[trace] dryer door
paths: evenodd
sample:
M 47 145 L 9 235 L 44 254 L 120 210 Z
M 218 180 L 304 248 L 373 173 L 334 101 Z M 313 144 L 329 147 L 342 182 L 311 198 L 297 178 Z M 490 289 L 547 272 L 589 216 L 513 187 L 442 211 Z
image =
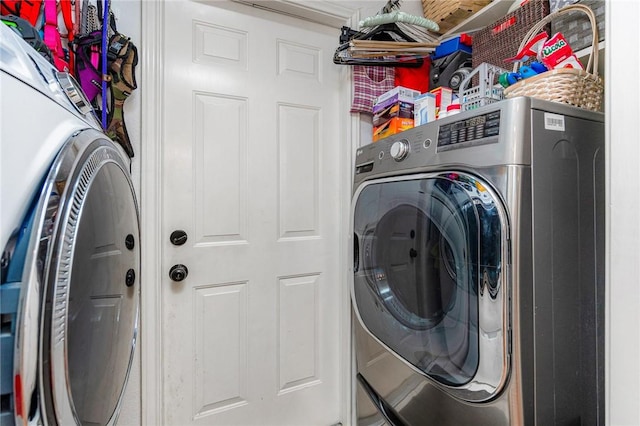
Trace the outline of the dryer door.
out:
M 471 175 L 460 173 L 439 173 L 372 181 L 361 186 L 355 196 L 353 217 L 354 237 L 354 276 L 352 294 L 355 310 L 364 328 L 386 347 L 416 370 L 434 381 L 448 392 L 468 401 L 485 401 L 497 395 L 506 379 L 508 371 L 508 319 L 506 277 L 508 226 L 502 204 L 490 187 Z
M 40 414 L 48 425 L 93 424 L 107 425 L 115 423 L 134 353 L 138 320 L 140 255 L 138 209 L 126 162 L 118 149 L 99 132 L 87 130 L 71 139 L 57 157 L 45 182 L 35 214 L 32 240 L 33 256 L 25 266 L 25 282 L 29 288 L 23 291 L 18 327 L 20 331 L 16 356 L 16 416 L 19 424 Z M 33 372 L 33 346 L 38 347 L 37 376 Z M 40 326 L 36 336 L 32 321 L 38 317 Z

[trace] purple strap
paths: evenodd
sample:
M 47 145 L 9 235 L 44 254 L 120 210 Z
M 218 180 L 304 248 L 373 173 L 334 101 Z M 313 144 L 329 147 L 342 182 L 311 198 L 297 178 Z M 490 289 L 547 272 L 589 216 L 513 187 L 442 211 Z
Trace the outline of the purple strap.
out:
M 102 103 L 101 120 L 103 129 L 107 130 L 107 72 L 108 68 L 107 59 L 107 45 L 108 39 L 109 17 L 109 0 L 104 0 L 104 7 L 102 31 L 102 46 L 101 44 L 102 64 L 101 70 L 102 74 Z

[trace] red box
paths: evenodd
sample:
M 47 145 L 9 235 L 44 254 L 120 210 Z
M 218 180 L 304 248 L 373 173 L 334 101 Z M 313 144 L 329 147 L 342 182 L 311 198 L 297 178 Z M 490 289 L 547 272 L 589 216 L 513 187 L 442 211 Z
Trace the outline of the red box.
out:
M 436 95 L 436 115 L 438 116 L 440 111 L 446 111 L 448 106 L 452 103 L 452 99 L 453 95 L 451 89 L 447 87 L 439 87 L 428 92 Z

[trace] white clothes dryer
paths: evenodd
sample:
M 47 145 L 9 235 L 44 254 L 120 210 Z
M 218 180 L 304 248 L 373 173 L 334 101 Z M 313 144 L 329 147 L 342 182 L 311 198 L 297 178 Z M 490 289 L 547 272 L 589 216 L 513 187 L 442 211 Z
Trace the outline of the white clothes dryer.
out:
M 1 190 L 0 243 L 3 247 L 0 290 L 2 322 L 0 388 L 2 398 L 0 424 L 32 425 L 115 424 L 132 362 L 138 328 L 140 249 L 138 208 L 129 172 L 130 165 L 126 154 L 102 132 L 93 110 L 72 76 L 59 72 L 7 26 L 0 24 L 0 166 Z

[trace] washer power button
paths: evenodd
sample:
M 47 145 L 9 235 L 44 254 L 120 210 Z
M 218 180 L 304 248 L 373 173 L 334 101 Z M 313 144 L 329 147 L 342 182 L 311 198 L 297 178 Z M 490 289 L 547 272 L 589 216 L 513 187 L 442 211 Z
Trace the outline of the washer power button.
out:
M 390 154 L 392 158 L 396 161 L 402 161 L 406 157 L 409 152 L 409 142 L 403 139 L 403 140 L 394 141 L 390 148 Z

